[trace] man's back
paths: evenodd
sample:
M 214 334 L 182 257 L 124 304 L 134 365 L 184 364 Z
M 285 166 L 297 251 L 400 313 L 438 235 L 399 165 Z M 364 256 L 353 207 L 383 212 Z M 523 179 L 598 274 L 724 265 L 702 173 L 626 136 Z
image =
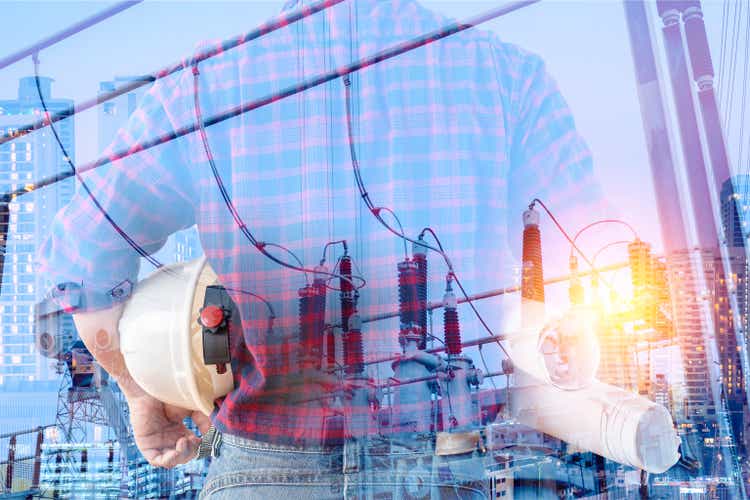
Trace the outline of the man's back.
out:
M 475 29 L 364 69 L 351 77 L 351 107 L 347 113 L 344 80 L 338 79 L 207 128 L 207 137 L 219 172 L 235 207 L 257 240 L 286 247 L 310 269 L 319 263 L 327 243 L 345 239 L 356 273 L 368 282 L 359 292 L 357 310 L 363 318 L 399 310 L 397 264 L 412 256 L 412 247 L 385 229 L 364 205 L 354 177 L 351 146 L 358 157 L 365 189 L 387 223 L 400 228 L 387 210 L 395 212 L 406 235 L 414 239 L 425 226 L 434 229 L 469 293 L 506 286 L 516 280 L 519 261 L 512 246 L 521 229 L 521 213 L 535 195 L 565 206 L 583 191 L 594 199 L 588 151 L 576 133 L 568 109 L 538 59 Z M 173 231 L 197 223 L 207 258 L 241 310 L 244 339 L 232 343 L 236 389 L 225 398 L 214 420 L 219 430 L 263 441 L 284 442 L 322 437 L 326 417 L 336 411 L 327 400 L 291 405 L 263 397 L 264 380 L 297 372 L 304 348 L 300 346 L 299 290 L 307 284 L 305 274 L 282 267 L 262 255 L 242 234 L 221 196 L 198 133 L 116 164 L 95 182 L 107 212 L 138 242 L 153 250 Z M 201 63 L 197 79 L 190 71 L 156 84 L 114 147 L 119 148 L 195 121 L 195 89 L 204 117 L 250 102 L 446 25 L 450 22 L 410 0 L 345 2 L 311 18 Z M 61 215 L 59 228 L 69 229 L 84 221 L 73 235 L 59 229 L 43 254 L 52 281 L 92 283 L 92 296 L 132 276 L 137 256 L 108 226 L 83 193 Z M 400 352 L 398 318 L 364 324 L 366 359 L 376 359 Z M 442 300 L 447 269 L 440 256 L 430 253 L 428 301 Z M 495 333 L 503 331 L 499 302 L 477 305 Z M 459 310 L 466 339 L 486 335 L 468 308 Z M 329 287 L 325 323 L 339 322 L 338 292 Z M 266 305 L 239 290 L 247 290 L 268 300 L 276 311 L 275 329 L 268 332 Z M 336 245 L 325 256 L 328 271 L 333 271 L 343 247 Z M 88 263 L 65 267 L 63 255 L 77 252 Z M 289 254 L 270 245 L 268 251 L 288 263 L 297 265 Z M 388 363 L 367 368 L 372 375 L 390 376 Z M 441 337 L 442 320 L 435 318 L 434 333 Z M 52 257 L 51 247 L 65 250 Z M 346 115 L 351 117 L 351 144 Z

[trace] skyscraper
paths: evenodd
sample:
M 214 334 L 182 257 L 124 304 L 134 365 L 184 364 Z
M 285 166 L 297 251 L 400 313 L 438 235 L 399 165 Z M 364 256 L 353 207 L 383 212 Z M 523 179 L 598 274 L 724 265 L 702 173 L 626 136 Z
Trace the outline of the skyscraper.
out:
M 745 446 L 744 415 L 746 408 L 744 379 L 735 332 L 734 316 L 727 293 L 727 285 L 731 285 L 736 292 L 738 311 L 742 329 L 747 332 L 748 324 L 748 305 L 750 301 L 750 288 L 747 281 L 749 276 L 746 249 L 747 200 L 749 180 L 748 176 L 738 176 L 731 180 L 727 180 L 722 187 L 721 196 L 721 220 L 728 245 L 730 276 L 726 276 L 722 269 L 716 293 L 715 318 L 718 348 L 721 360 L 722 378 L 729 415 L 738 445 Z M 736 189 L 731 189 L 733 181 Z M 721 269 L 720 261 L 716 266 Z
M 33 381 L 57 379 L 57 375 L 51 368 L 50 361 L 36 354 L 34 334 L 34 305 L 40 301 L 44 292 L 42 278 L 34 273 L 33 262 L 37 247 L 49 230 L 50 224 L 58 210 L 71 200 L 75 189 L 75 180 L 69 179 L 54 185 L 17 198 L 10 205 L 9 231 L 0 304 L 0 386 L 24 384 Z M 0 191 L 5 192 L 19 188 L 55 173 L 70 169 L 49 127 L 0 145 Z M 0 100 L 0 132 L 7 133 L 39 119 L 43 112 L 34 76 L 20 79 L 17 100 Z M 71 107 L 72 100 L 52 98 L 52 78 L 40 77 L 40 89 L 50 113 Z M 74 120 L 70 118 L 55 124 L 61 140 L 71 157 L 75 155 L 74 132 Z M 60 328 L 72 328 L 70 318 L 60 323 Z
M 710 387 L 710 371 L 705 350 L 703 328 L 705 323 L 701 311 L 704 300 L 714 304 L 716 277 L 716 262 L 714 249 L 701 250 L 701 258 L 694 254 L 699 251 L 677 251 L 669 256 L 669 281 L 673 297 L 675 329 L 683 359 L 684 383 L 683 415 L 689 420 L 683 425 L 695 427 L 716 415 Z M 701 280 L 696 279 L 692 264 L 699 259 L 703 264 Z

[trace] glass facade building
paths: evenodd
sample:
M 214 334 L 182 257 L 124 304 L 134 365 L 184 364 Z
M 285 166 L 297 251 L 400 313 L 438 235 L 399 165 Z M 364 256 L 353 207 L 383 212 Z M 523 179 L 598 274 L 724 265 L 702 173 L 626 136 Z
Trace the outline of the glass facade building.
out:
M 58 378 L 49 360 L 38 355 L 35 348 L 34 307 L 44 295 L 42 278 L 34 272 L 34 260 L 37 248 L 49 230 L 50 224 L 58 210 L 71 200 L 75 190 L 75 180 L 68 179 L 51 187 L 21 196 L 11 202 L 8 240 L 0 301 L 0 386 L 18 386 L 29 382 L 53 380 Z M 0 191 L 7 192 L 70 168 L 50 129 L 46 128 L 0 146 Z M 17 100 L 0 100 L 0 133 L 10 132 L 39 119 L 43 113 L 34 76 L 20 79 Z M 72 106 L 73 102 L 68 99 L 52 98 L 52 78 L 41 77 L 39 82 L 41 91 L 48 108 L 52 113 Z M 73 118 L 56 123 L 56 128 L 63 144 L 70 155 L 75 156 L 75 128 Z M 72 328 L 72 322 L 68 319 L 59 324 L 59 328 Z

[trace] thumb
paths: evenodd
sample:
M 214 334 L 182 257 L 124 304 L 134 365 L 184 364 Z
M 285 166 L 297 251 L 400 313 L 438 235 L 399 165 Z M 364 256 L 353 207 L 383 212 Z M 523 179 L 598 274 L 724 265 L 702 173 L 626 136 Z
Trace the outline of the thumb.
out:
M 202 434 L 205 434 L 208 430 L 211 424 L 210 418 L 206 415 L 199 411 L 195 411 L 191 414 L 191 418 Z

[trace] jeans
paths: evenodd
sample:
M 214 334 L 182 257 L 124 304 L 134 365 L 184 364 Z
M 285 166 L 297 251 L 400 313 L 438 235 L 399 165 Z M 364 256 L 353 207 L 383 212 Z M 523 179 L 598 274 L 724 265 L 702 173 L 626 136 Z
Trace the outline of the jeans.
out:
M 412 444 L 408 445 L 382 438 L 347 442 L 341 446 L 328 448 L 283 446 L 249 440 L 225 434 L 211 463 L 201 497 L 206 500 L 245 499 L 253 500 L 340 499 L 419 499 L 489 499 L 484 472 L 484 457 L 438 457 L 428 451 L 429 445 Z

